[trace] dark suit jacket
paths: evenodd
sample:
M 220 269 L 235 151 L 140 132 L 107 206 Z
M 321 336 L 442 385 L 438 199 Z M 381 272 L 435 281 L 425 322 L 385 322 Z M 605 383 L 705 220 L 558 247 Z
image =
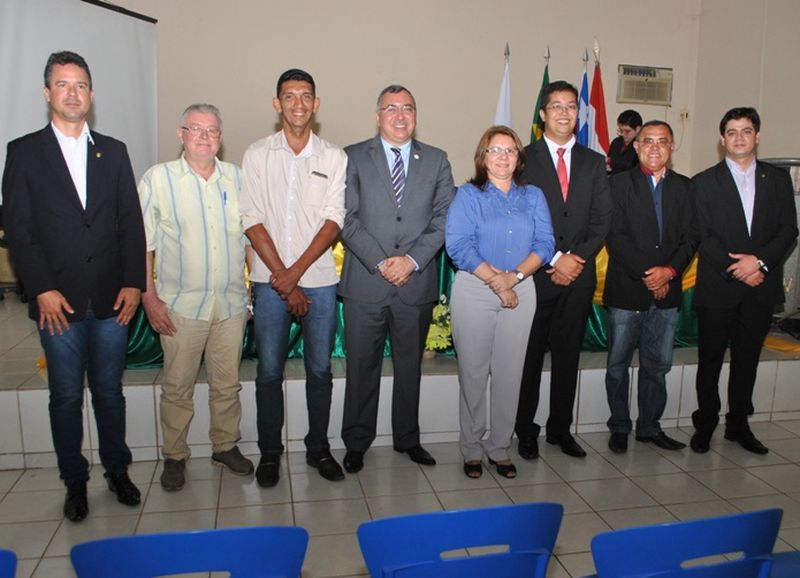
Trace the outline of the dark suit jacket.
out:
M 746 297 L 750 296 L 763 304 L 776 304 L 784 302 L 783 275 L 783 261 L 798 235 L 796 210 L 790 176 L 787 172 L 757 160 L 755 180 L 756 188 L 751 233 L 748 233 L 743 207 L 734 179 L 725 160 L 696 175 L 692 180 L 692 192 L 696 202 L 700 237 L 698 269 L 694 305 L 720 308 L 733 307 Z M 726 270 L 734 261 L 727 253 L 752 254 L 763 260 L 769 270 L 763 283 L 754 289 L 730 277 Z
M 525 147 L 526 167 L 522 177 L 526 182 L 537 186 L 544 191 L 550 210 L 557 251 L 575 253 L 586 260 L 582 273 L 570 287 L 594 287 L 596 283 L 596 271 L 595 258 L 602 246 L 611 223 L 612 205 L 604 157 L 577 143 L 572 148 L 568 200 L 564 202 L 555 167 L 544 138 Z M 546 270 L 550 268 L 546 264 L 534 274 L 538 300 L 553 300 L 564 288 L 553 283 Z
M 87 208 L 83 208 L 52 127 L 48 125 L 44 129 L 9 142 L 2 187 L 5 207 L 6 231 L 17 271 L 30 295 L 29 312 L 31 319 L 39 320 L 36 296 L 51 289 L 60 291 L 76 312 L 66 317 L 71 321 L 83 320 L 90 299 L 94 315 L 100 319 L 114 316 L 113 305 L 121 287 L 145 288 L 145 243 L 142 216 L 132 169 L 125 144 L 92 131 L 94 143 L 88 142 L 87 167 Z
M 606 305 L 622 309 L 644 311 L 654 304 L 659 308 L 678 308 L 682 302 L 682 274 L 692 259 L 697 245 L 697 235 L 694 217 L 694 204 L 690 191 L 690 179 L 669 170 L 663 180 L 662 205 L 663 238 L 659 239 L 658 221 L 648 178 L 638 167 L 614 176 L 610 179 L 612 199 L 614 207 L 611 228 L 606 239 L 609 261 L 604 290 L 604 301 Z M 661 300 L 655 300 L 642 281 L 645 270 L 655 266 L 672 266 L 678 274 L 670 281 L 667 296 Z
M 387 300 L 395 290 L 403 302 L 411 306 L 438 301 L 438 276 L 434 261 L 443 244 L 446 213 L 454 193 L 451 166 L 444 151 L 416 141 L 412 141 L 403 205 L 398 209 L 390 177 L 388 164 L 380 138 L 376 137 L 344 148 L 348 158 L 346 185 L 346 213 L 342 236 L 346 248 L 339 294 L 347 298 L 369 303 L 380 303 Z M 406 286 L 396 288 L 385 280 L 375 266 L 386 257 L 409 254 L 419 265 L 420 271 L 413 273 Z

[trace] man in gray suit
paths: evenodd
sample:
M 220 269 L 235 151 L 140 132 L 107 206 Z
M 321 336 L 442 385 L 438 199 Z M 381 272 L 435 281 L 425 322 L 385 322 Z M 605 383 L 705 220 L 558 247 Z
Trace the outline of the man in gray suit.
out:
M 389 335 L 394 369 L 392 423 L 394 449 L 409 456 L 413 462 L 434 466 L 435 460 L 420 444 L 418 416 L 422 353 L 437 296 L 437 274 L 435 259 L 443 244 L 446 213 L 454 192 L 451 168 L 445 152 L 412 139 L 416 123 L 416 103 L 411 93 L 404 86 L 392 85 L 383 90 L 378 97 L 376 116 L 379 135 L 345 148 L 348 158 L 345 201 L 346 213 L 342 236 L 347 249 L 339 291 L 344 300 L 345 339 L 347 366 L 342 436 L 347 449 L 344 465 L 348 473 L 362 470 L 364 454 L 375 438 L 382 362 L 385 338 Z

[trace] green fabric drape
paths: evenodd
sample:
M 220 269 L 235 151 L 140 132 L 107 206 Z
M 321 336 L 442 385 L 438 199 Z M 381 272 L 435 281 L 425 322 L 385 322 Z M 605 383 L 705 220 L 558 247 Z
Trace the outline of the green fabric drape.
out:
M 158 337 L 151 329 L 141 306 L 130 325 L 127 355 L 127 368 L 157 367 L 163 363 L 163 355 Z M 601 351 L 607 348 L 607 313 L 604 307 L 595 304 L 592 308 L 585 332 L 582 348 L 587 351 Z M 677 347 L 695 346 L 697 342 L 697 328 L 696 317 L 691 307 L 694 287 L 684 292 L 683 299 L 675 341 Z M 446 295 L 448 304 L 455 271 L 448 256 L 442 252 L 437 260 L 439 287 L 439 295 Z M 334 359 L 345 357 L 344 338 L 344 326 L 341 300 L 337 304 L 337 326 L 333 354 Z M 295 321 L 290 326 L 290 357 L 302 357 L 303 349 L 301 325 Z M 256 352 L 253 333 L 253 320 L 248 323 L 245 333 L 243 354 L 245 358 L 256 358 Z M 384 356 L 390 355 L 390 347 L 387 339 L 384 349 Z M 441 354 L 453 355 L 452 347 Z

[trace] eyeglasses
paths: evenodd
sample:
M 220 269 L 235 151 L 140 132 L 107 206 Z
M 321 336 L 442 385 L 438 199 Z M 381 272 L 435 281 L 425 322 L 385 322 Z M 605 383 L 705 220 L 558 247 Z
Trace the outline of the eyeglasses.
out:
M 651 138 L 644 138 L 639 141 L 642 146 L 649 147 L 655 146 L 662 147 L 666 147 L 673 143 L 671 140 L 664 138 L 655 139 Z
M 379 108 L 379 111 L 387 115 L 392 116 L 398 114 L 401 110 L 406 115 L 411 115 L 415 114 L 416 110 L 415 106 L 411 105 L 404 105 L 400 106 L 392 104 Z
M 184 126 L 180 126 L 181 129 L 190 133 L 193 137 L 197 138 L 203 135 L 211 139 L 216 139 L 220 138 L 221 134 L 221 130 L 217 127 L 213 126 L 206 128 L 201 127 L 197 125 L 192 125 L 188 127 Z
M 556 113 L 566 112 L 569 114 L 573 114 L 577 112 L 578 108 L 577 103 L 572 102 L 567 104 L 560 103 L 556 103 L 550 104 L 545 107 L 548 111 Z
M 506 148 L 497 146 L 493 146 L 486 149 L 485 150 L 486 153 L 494 156 L 501 156 L 505 155 L 513 157 L 518 155 L 518 150 L 515 148 Z

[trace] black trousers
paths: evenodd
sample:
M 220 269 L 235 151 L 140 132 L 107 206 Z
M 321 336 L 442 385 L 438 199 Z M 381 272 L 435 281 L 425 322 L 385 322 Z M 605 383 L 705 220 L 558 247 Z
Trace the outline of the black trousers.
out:
M 698 408 L 692 415 L 693 424 L 699 434 L 710 437 L 718 423 L 721 406 L 718 383 L 726 349 L 730 346 L 730 367 L 728 385 L 728 412 L 726 416 L 726 431 L 735 434 L 746 431 L 748 418 L 753 412 L 752 396 L 761 350 L 771 322 L 773 306 L 762 304 L 751 298 L 746 298 L 733 308 L 716 308 L 696 306 L 698 325 L 698 367 L 696 381 Z
M 556 437 L 568 434 L 572 421 L 577 384 L 578 369 L 581 347 L 591 306 L 594 287 L 566 287 L 555 299 L 538 302 L 527 347 L 527 352 L 523 373 L 515 429 L 518 437 L 538 436 L 541 427 L 534 422 L 539 402 L 539 395 L 544 356 L 548 346 L 551 352 L 550 411 L 546 426 L 547 436 Z

